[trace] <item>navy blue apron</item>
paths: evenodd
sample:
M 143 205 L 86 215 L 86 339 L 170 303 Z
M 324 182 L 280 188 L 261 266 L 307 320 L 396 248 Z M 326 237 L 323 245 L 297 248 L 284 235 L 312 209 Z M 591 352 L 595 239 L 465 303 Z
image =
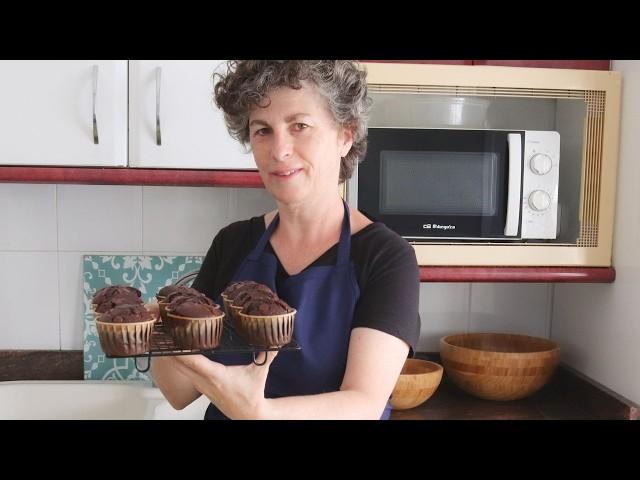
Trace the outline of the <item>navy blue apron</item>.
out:
M 265 398 L 317 394 L 339 390 L 345 372 L 348 349 L 355 307 L 360 295 L 353 264 L 350 259 L 351 233 L 348 205 L 344 202 L 344 216 L 338 248 L 336 264 L 310 267 L 295 275 L 291 275 L 276 288 L 276 277 L 278 269 L 278 260 L 273 253 L 264 250 L 279 222 L 278 213 L 269 225 L 250 254 L 243 261 L 231 281 L 252 280 L 267 285 L 291 306 L 297 309 L 293 335 L 302 350 L 280 352 L 271 364 L 265 388 Z M 252 359 L 251 355 L 214 355 L 212 360 L 228 365 L 249 364 Z M 205 419 L 223 419 L 227 418 L 211 403 L 205 413 Z M 391 412 L 388 402 L 381 419 L 388 419 Z

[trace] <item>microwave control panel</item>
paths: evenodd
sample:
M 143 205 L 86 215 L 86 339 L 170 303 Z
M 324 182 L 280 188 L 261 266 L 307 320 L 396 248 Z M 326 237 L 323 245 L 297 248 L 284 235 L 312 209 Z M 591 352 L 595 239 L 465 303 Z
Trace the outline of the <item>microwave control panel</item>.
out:
M 524 148 L 522 190 L 522 204 L 521 239 L 555 239 L 557 235 L 557 220 L 560 146 L 560 136 L 558 132 L 550 131 L 525 131 Z

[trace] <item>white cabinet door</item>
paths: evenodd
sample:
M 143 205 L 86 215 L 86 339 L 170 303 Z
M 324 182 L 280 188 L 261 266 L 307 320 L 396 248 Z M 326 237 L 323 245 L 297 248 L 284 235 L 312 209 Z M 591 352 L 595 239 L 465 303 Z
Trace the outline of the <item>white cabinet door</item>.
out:
M 171 60 L 149 61 L 129 61 L 130 89 L 130 121 L 129 166 L 147 168 L 256 169 L 252 154 L 246 152 L 243 146 L 229 135 L 225 126 L 222 114 L 213 102 L 213 73 L 218 68 L 226 68 L 224 60 Z
M 127 60 L 104 61 L 78 60 L 61 61 L 3 60 L 0 64 L 0 165 L 91 166 L 127 166 Z M 97 138 L 98 144 L 94 140 L 94 90 Z

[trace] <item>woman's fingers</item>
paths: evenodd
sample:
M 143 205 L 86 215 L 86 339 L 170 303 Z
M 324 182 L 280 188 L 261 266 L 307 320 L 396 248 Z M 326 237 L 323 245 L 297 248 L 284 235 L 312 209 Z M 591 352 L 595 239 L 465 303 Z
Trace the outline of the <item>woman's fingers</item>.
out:
M 268 374 L 269 368 L 277 355 L 279 351 L 269 351 L 265 352 L 260 352 L 256 357 L 256 359 L 252 367 L 256 369 L 261 369 L 257 371 L 263 373 L 265 377 Z M 265 360 L 265 355 L 266 357 L 266 363 Z

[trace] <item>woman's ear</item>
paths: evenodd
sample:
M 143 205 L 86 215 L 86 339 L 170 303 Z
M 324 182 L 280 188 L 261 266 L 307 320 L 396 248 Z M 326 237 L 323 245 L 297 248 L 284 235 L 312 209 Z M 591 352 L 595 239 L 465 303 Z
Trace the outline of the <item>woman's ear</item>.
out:
M 341 158 L 346 156 L 350 150 L 353 144 L 354 137 L 354 133 L 352 128 L 346 127 L 341 127 L 340 131 L 339 140 L 340 156 Z

